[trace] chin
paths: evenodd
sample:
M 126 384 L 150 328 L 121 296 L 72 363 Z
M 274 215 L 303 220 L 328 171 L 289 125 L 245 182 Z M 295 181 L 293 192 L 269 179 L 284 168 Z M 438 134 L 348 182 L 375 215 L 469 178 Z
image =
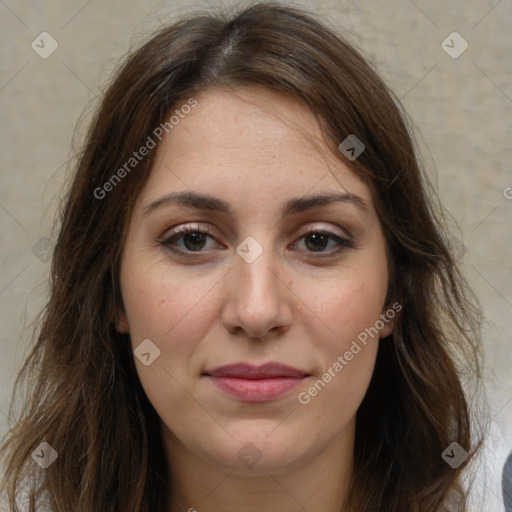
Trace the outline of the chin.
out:
M 313 456 L 322 447 L 315 447 L 312 440 L 305 439 L 303 434 L 291 432 L 289 428 L 276 426 L 275 421 L 270 429 L 267 421 L 260 428 L 256 425 L 241 427 L 234 432 L 229 430 L 234 438 L 224 438 L 223 442 L 219 441 L 213 441 L 202 447 L 202 451 L 214 464 L 222 466 L 228 471 L 248 475 L 268 475 L 269 471 L 274 474 L 285 472 L 300 466 Z

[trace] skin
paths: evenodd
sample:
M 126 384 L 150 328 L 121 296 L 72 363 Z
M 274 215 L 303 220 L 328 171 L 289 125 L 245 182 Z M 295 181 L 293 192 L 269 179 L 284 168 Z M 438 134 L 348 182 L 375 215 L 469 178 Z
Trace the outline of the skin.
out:
M 356 412 L 370 383 L 379 341 L 391 333 L 393 322 L 388 322 L 306 406 L 298 402 L 298 394 L 308 390 L 367 327 L 373 326 L 388 307 L 384 302 L 388 283 L 385 239 L 368 188 L 349 167 L 329 152 L 313 115 L 299 101 L 263 88 L 250 87 L 236 90 L 214 87 L 195 97 L 198 103 L 160 143 L 150 178 L 136 203 L 123 252 L 120 276 L 124 309 L 119 313 L 119 331 L 130 334 L 134 350 L 144 339 L 151 339 L 161 353 L 148 367 L 135 358 L 139 376 L 145 392 L 161 418 L 165 449 L 172 478 L 171 511 L 291 511 L 316 510 L 339 512 L 351 472 Z M 266 403 L 247 403 L 227 396 L 201 374 L 207 369 L 241 361 L 257 365 L 274 360 L 300 369 L 309 375 L 301 385 L 282 397 Z M 144 214 L 144 207 L 167 193 L 179 191 L 206 193 L 229 202 L 233 211 L 229 215 L 171 203 Z M 279 210 L 285 200 L 321 192 L 352 193 L 366 203 L 366 210 L 348 202 L 338 202 L 282 217 Z M 181 255 L 160 244 L 176 227 L 187 225 L 212 232 L 198 241 L 189 235 L 175 238 L 174 247 Z M 264 251 L 250 264 L 236 253 L 236 247 L 251 235 Z M 332 236 L 323 246 L 303 233 L 308 228 L 327 231 L 351 241 L 351 247 L 340 246 Z M 251 455 L 262 457 L 250 468 L 236 454 L 249 442 Z

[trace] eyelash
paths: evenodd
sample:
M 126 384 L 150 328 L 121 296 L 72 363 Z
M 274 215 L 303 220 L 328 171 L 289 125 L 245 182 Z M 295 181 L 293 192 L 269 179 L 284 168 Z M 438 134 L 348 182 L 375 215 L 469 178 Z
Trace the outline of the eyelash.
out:
M 185 235 L 191 233 L 197 233 L 209 236 L 214 239 L 215 238 L 211 232 L 206 228 L 200 228 L 197 226 L 186 226 L 183 228 L 179 228 L 174 231 L 167 237 L 163 240 L 159 240 L 158 243 L 168 249 L 183 255 L 199 254 L 207 252 L 203 250 L 195 251 L 177 249 L 173 246 L 175 242 Z M 329 231 L 318 229 L 310 229 L 301 235 L 300 240 L 314 234 L 325 235 L 339 244 L 339 248 L 328 251 L 324 250 L 316 251 L 306 251 L 313 254 L 327 254 L 327 256 L 333 256 L 348 249 L 354 248 L 352 241 L 347 238 L 343 238 Z

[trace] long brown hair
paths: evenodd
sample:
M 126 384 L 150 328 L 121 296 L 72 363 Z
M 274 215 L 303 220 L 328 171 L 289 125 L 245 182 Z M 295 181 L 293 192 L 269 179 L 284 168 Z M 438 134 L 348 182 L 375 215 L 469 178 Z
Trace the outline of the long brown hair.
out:
M 278 3 L 261 3 L 226 14 L 198 13 L 163 29 L 126 59 L 105 93 L 92 122 L 60 215 L 60 228 L 52 259 L 50 299 L 40 316 L 34 347 L 21 370 L 16 389 L 27 383 L 24 409 L 14 422 L 3 443 L 6 472 L 4 484 L 14 510 L 14 499 L 24 482 L 40 482 L 29 491 L 32 502 L 45 491 L 52 509 L 59 512 L 152 512 L 165 509 L 171 476 L 167 475 L 157 415 L 144 393 L 135 370 L 129 338 L 116 331 L 116 318 L 120 307 L 119 262 L 134 202 L 148 179 L 154 157 L 153 151 L 110 187 L 103 187 L 170 116 L 170 111 L 209 87 L 220 85 L 230 87 L 259 85 L 293 96 L 309 107 L 321 125 L 327 146 L 369 185 L 387 242 L 390 262 L 389 305 L 397 301 L 403 308 L 390 338 L 380 345 L 373 377 L 357 416 L 353 474 L 346 510 L 364 512 L 436 512 L 454 491 L 458 511 L 466 510 L 466 492 L 460 484 L 460 477 L 478 447 L 460 376 L 462 370 L 479 378 L 480 309 L 452 255 L 444 224 L 444 215 L 418 159 L 409 124 L 399 102 L 357 50 L 312 13 Z M 58 452 L 58 460 L 43 471 L 30 456 L 44 440 Z M 348 159 L 337 146 L 352 133 L 365 144 L 365 151 L 355 160 Z M 470 455 L 454 469 L 440 455 L 454 441 Z

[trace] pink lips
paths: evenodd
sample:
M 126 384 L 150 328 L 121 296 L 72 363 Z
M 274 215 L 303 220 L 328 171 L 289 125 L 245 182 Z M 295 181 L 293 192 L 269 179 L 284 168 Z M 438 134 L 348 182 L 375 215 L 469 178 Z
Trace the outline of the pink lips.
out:
M 278 363 L 269 363 L 259 366 L 254 366 L 244 363 L 227 365 L 206 371 L 203 375 L 207 376 L 219 389 L 235 399 L 246 402 L 264 402 L 274 400 L 282 396 L 300 384 L 309 374 L 292 367 Z

